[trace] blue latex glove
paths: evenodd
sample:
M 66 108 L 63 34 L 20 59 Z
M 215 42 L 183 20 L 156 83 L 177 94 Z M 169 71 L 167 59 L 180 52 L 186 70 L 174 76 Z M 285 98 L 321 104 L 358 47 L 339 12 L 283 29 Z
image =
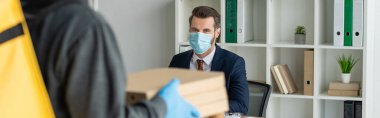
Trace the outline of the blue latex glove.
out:
M 173 80 L 163 87 L 158 94 L 158 96 L 162 98 L 165 102 L 167 106 L 167 112 L 165 116 L 165 118 L 199 118 L 200 116 L 198 111 L 197 110 L 197 109 L 187 102 L 179 95 L 178 88 L 180 81 L 177 79 L 173 79 Z

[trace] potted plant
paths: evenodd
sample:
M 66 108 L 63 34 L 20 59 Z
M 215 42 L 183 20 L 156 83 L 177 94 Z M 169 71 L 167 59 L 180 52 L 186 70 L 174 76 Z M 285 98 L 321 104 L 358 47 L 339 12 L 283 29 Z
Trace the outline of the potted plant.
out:
M 306 36 L 306 31 L 304 26 L 297 26 L 295 34 L 295 43 L 298 44 L 305 44 Z
M 337 59 L 337 61 L 340 67 L 342 74 L 341 73 L 342 78 L 342 82 L 345 83 L 350 83 L 351 75 L 351 71 L 352 69 L 358 61 L 359 59 L 351 57 L 353 56 L 351 55 L 348 57 L 347 57 L 344 55 L 343 55 L 341 56 Z

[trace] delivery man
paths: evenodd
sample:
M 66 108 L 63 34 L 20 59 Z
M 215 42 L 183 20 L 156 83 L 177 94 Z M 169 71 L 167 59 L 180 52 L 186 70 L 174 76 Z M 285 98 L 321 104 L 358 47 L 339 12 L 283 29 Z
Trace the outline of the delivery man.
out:
M 193 107 L 180 96 L 177 89 L 179 82 L 178 80 L 173 80 L 160 91 L 156 97 L 149 101 L 145 101 L 128 107 L 125 106 L 125 71 L 114 34 L 108 23 L 104 20 L 102 16 L 91 9 L 84 0 L 21 0 L 22 5 L 42 74 L 53 108 L 56 117 L 61 118 L 122 118 L 126 117 L 131 118 L 144 118 L 148 117 L 157 118 L 180 118 L 199 117 L 197 110 Z

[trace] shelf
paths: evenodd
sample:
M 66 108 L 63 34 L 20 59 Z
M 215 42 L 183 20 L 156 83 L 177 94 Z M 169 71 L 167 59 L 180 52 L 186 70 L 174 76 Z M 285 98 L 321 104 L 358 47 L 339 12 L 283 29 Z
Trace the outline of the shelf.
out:
M 216 43 L 221 46 L 234 47 L 265 47 L 284 48 L 306 48 L 310 49 L 314 48 L 327 49 L 333 49 L 352 50 L 363 50 L 364 48 L 365 47 L 361 47 L 343 46 L 344 47 L 335 46 L 331 43 L 326 43 L 316 46 L 313 45 L 313 42 L 306 42 L 306 44 L 295 44 L 294 41 L 283 41 L 277 42 L 273 44 L 266 44 L 266 41 L 260 40 L 258 41 L 250 41 L 243 43 Z M 179 42 L 178 45 L 190 45 L 189 42 Z
M 233 47 L 223 47 L 223 48 L 236 54 L 240 56 L 245 60 L 245 64 L 247 76 L 248 80 L 265 81 L 266 79 L 266 74 L 265 76 L 266 70 L 266 48 L 258 47 L 237 47 L 231 46 Z
M 360 96 L 356 97 L 352 97 L 338 96 L 330 96 L 326 93 L 328 92 L 324 92 L 317 96 L 317 99 L 330 100 L 344 100 L 342 101 L 349 100 L 358 101 L 362 101 L 362 97 Z
M 356 58 L 359 58 L 359 60 L 355 66 L 353 68 L 351 72 L 351 81 L 358 81 L 362 83 L 363 81 L 363 51 L 361 50 L 352 50 L 332 49 L 319 49 L 315 51 L 315 67 L 315 78 L 314 82 L 315 86 L 314 86 L 316 90 L 314 91 L 318 94 L 320 94 L 319 98 L 324 99 L 338 99 L 342 100 L 349 99 L 360 99 L 360 96 L 359 98 L 353 97 L 345 97 L 327 96 L 326 91 L 328 90 L 330 81 L 334 81 L 341 80 L 341 72 L 339 66 L 339 65 L 336 60 L 339 56 L 343 55 L 343 54 L 347 56 L 351 55 Z
M 243 43 L 216 43 L 220 46 L 236 47 L 265 47 L 267 46 L 266 41 L 260 40 L 258 41 L 250 41 Z M 188 42 L 179 42 L 178 45 L 190 45 L 190 43 Z
M 297 26 L 304 26 L 306 31 L 306 41 L 309 42 L 313 42 L 311 45 L 314 45 L 314 9 L 314 4 L 315 0 L 270 0 L 269 3 L 269 27 L 268 25 L 269 31 L 269 36 L 268 37 L 270 41 L 276 43 L 282 41 L 294 40 L 295 36 L 295 30 Z M 303 46 L 293 46 L 295 47 L 301 47 Z M 311 47 L 306 47 L 309 48 Z
M 254 39 L 243 43 L 225 43 L 225 30 L 226 26 L 225 22 L 226 18 L 225 0 L 178 0 L 176 3 L 176 46 L 189 47 L 188 36 L 188 21 L 192 8 L 202 5 L 214 7 L 221 14 L 221 27 L 222 29 L 220 43 L 216 43 L 221 47 L 234 53 L 244 58 L 247 76 L 247 80 L 260 81 L 272 85 L 273 89 L 266 114 L 266 118 L 343 118 L 343 102 L 347 100 L 358 101 L 363 101 L 363 104 L 368 104 L 365 98 L 369 96 L 350 97 L 340 96 L 328 96 L 327 91 L 330 81 L 336 80 L 340 80 L 340 69 L 336 61 L 337 57 L 343 54 L 350 55 L 361 58 L 352 71 L 352 77 L 351 81 L 362 81 L 361 88 L 364 92 L 369 89 L 363 83 L 369 79 L 366 70 L 370 70 L 365 61 L 370 56 L 366 47 L 336 46 L 333 45 L 334 27 L 334 0 L 243 0 L 245 9 L 243 10 L 244 14 L 240 20 L 244 20 L 244 30 L 237 31 L 247 31 L 243 39 Z M 282 94 L 278 92 L 277 84 L 273 78 L 269 67 L 278 64 L 287 64 L 299 92 L 292 94 Z M 304 81 L 304 50 L 314 49 L 314 96 L 303 95 Z M 298 44 L 294 43 L 295 34 L 295 28 L 300 25 L 305 26 L 306 30 L 306 44 Z M 250 96 L 255 96 L 255 94 L 250 94 Z M 364 109 L 363 113 L 368 112 Z
M 179 42 L 185 42 L 188 40 L 189 30 L 189 18 L 194 8 L 200 6 L 209 6 L 213 8 L 220 13 L 221 13 L 221 0 L 176 0 L 175 16 L 176 24 L 175 29 L 176 41 Z
M 269 63 L 268 68 L 270 68 L 270 66 L 281 64 L 287 64 L 289 68 L 291 74 L 298 89 L 300 93 L 303 93 L 301 92 L 300 91 L 304 89 L 303 85 L 304 79 L 303 81 L 304 75 L 303 77 L 304 69 L 303 71 L 304 65 L 304 51 L 308 49 L 290 48 L 269 48 L 268 51 Z M 276 82 L 274 81 L 273 76 L 271 76 L 270 80 L 271 79 L 272 79 L 271 83 L 273 86 L 277 86 Z M 272 74 L 273 73 L 269 72 L 270 75 L 272 75 Z M 270 69 L 267 70 L 270 71 Z
M 188 42 L 179 42 L 178 45 L 190 45 L 190 43 Z
M 247 42 L 240 44 L 232 45 L 226 44 L 226 46 L 242 46 L 259 47 L 263 47 L 266 45 L 261 45 L 266 43 L 267 41 L 267 16 L 267 9 L 268 11 L 267 4 L 267 0 L 239 0 L 236 7 L 237 7 L 237 12 L 236 27 L 237 32 L 236 37 L 237 42 L 255 40 L 252 42 Z M 221 41 L 223 44 L 226 40 L 225 33 L 226 29 L 224 27 L 226 26 L 225 21 L 226 23 L 226 15 L 225 13 L 221 13 L 222 31 L 221 37 Z M 222 6 L 224 6 L 226 0 L 221 0 L 222 2 Z M 226 8 L 222 8 L 222 12 L 226 12 Z
M 315 20 L 319 21 L 315 23 L 320 24 L 316 26 L 316 34 L 315 34 L 318 41 L 317 44 L 322 45 L 326 43 L 331 43 L 332 45 L 334 33 L 334 12 L 334 0 L 319 0 L 319 5 L 318 11 L 315 11 L 319 14 L 316 14 L 318 19 Z
M 344 110 L 344 101 L 336 100 L 316 100 L 315 103 L 315 111 L 319 113 L 315 114 L 314 118 L 343 118 Z
M 188 42 L 180 42 L 177 44 L 182 45 L 190 45 L 190 43 Z
M 267 114 L 266 118 L 312 118 L 313 116 L 313 99 L 307 99 L 281 98 L 273 98 L 271 97 L 269 105 L 269 109 L 267 109 L 267 113 L 271 113 L 272 114 Z
M 276 42 L 272 44 L 270 44 L 270 47 L 276 47 L 291 48 L 313 48 L 315 47 L 313 42 L 309 42 L 311 41 L 304 43 L 306 44 L 295 44 L 293 40 L 283 40 Z
M 355 50 L 363 50 L 363 47 L 359 47 L 345 46 L 334 46 L 333 43 L 326 43 L 319 45 L 318 48 L 325 49 L 340 49 Z
M 306 99 L 313 99 L 314 97 L 315 96 L 311 96 L 303 95 L 303 93 L 299 93 L 289 94 L 273 93 L 272 92 L 271 97 L 280 98 L 291 98 Z
M 219 43 L 220 46 L 228 46 L 243 47 L 266 47 L 267 45 L 266 46 L 266 41 L 260 40 L 256 41 L 250 41 L 243 43 Z

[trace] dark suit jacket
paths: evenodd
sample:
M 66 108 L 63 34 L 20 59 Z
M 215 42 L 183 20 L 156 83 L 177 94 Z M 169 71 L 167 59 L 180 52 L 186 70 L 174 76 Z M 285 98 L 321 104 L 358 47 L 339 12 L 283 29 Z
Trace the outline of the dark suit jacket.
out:
M 246 114 L 248 110 L 249 98 L 248 86 L 245 67 L 245 62 L 243 58 L 233 53 L 223 49 L 216 45 L 215 44 L 216 49 L 215 54 L 211 63 L 211 71 L 223 71 L 225 75 L 226 84 L 226 88 L 228 93 L 229 105 L 230 112 L 238 112 Z M 189 68 L 191 59 L 194 51 L 190 50 L 185 52 L 175 55 L 172 59 L 169 67 L 184 68 Z

